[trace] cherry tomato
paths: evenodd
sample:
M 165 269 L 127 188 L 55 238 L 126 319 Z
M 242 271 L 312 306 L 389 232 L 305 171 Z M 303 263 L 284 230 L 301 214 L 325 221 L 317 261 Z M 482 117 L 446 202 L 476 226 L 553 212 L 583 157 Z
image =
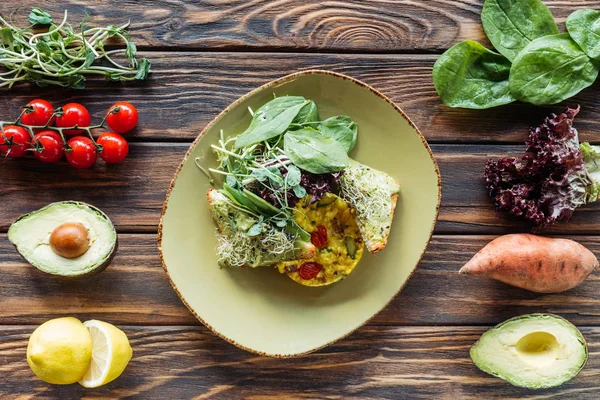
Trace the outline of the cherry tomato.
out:
M 328 235 L 327 228 L 322 225 L 317 226 L 317 230 L 311 233 L 311 242 L 315 247 L 320 248 L 324 247 L 327 244 L 328 240 Z
M 18 126 L 6 125 L 3 129 L 4 134 L 0 134 L 0 154 L 12 158 L 19 158 L 25 155 L 27 149 L 30 147 L 29 143 L 30 135 L 26 129 Z
M 138 122 L 138 111 L 131 103 L 125 102 L 118 102 L 109 108 L 108 114 L 106 121 L 110 127 L 110 128 L 119 133 L 125 133 L 134 129 Z M 112 113 L 110 112 L 118 107 L 118 111 Z
M 41 99 L 36 99 L 31 101 L 26 105 L 32 107 L 34 111 L 26 112 L 24 113 L 21 118 L 22 123 L 26 125 L 37 126 L 46 126 L 46 124 L 51 125 L 54 123 L 55 118 L 53 115 L 53 107 L 51 103 L 45 100 Z M 39 132 L 44 129 L 37 129 L 33 131 Z M 49 120 L 51 122 L 48 124 Z
M 129 148 L 128 143 L 125 138 L 119 134 L 114 132 L 106 132 L 99 136 L 97 140 L 97 144 L 101 145 L 103 149 L 99 157 L 107 163 L 120 163 L 126 158 Z
M 322 269 L 322 265 L 318 263 L 314 262 L 308 262 L 301 265 L 298 271 L 301 278 L 305 280 L 310 280 L 315 278 L 319 273 Z
M 97 159 L 96 147 L 90 138 L 82 136 L 77 136 L 70 139 L 67 143 L 71 150 L 66 152 L 66 158 L 69 164 L 74 167 L 83 169 L 92 167 Z
M 34 147 L 40 151 L 34 151 L 35 157 L 39 160 L 46 163 L 54 163 L 60 161 L 64 153 L 64 148 L 62 139 L 60 135 L 54 131 L 46 130 L 36 134 L 33 141 Z
M 68 103 L 62 107 L 63 115 L 56 117 L 56 126 L 61 128 L 77 126 L 82 127 L 86 127 L 90 126 L 91 118 L 87 109 L 79 103 Z M 84 132 L 83 130 L 75 129 L 62 131 L 65 135 L 76 135 Z

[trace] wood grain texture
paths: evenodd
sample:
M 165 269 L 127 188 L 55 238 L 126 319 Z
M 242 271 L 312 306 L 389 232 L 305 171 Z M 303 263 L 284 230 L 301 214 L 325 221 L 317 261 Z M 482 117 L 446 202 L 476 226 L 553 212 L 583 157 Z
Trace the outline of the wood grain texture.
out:
M 45 0 L 26 0 L 19 2 L 19 19 L 23 21 L 32 7 L 41 7 L 51 12 L 57 20 L 66 7 L 77 24 L 86 12 L 93 17 L 92 23 L 100 25 L 116 24 L 131 18 L 133 37 L 139 46 L 175 49 L 232 49 L 239 50 L 256 49 L 265 50 L 359 52 L 439 52 L 462 40 L 470 39 L 480 41 L 489 46 L 480 22 L 480 12 L 484 0 L 464 0 L 456 1 L 434 0 L 419 1 L 407 0 L 352 0 L 348 1 L 294 0 L 213 0 L 209 1 L 153 0 L 140 2 L 133 0 L 105 0 L 90 2 L 71 0 L 60 2 Z M 568 14 L 578 8 L 600 8 L 600 1 L 592 0 L 556 1 L 545 1 L 559 22 L 564 22 Z M 5 1 L 0 7 L 0 13 L 5 15 L 14 11 L 15 5 Z
M 89 108 L 96 121 L 100 120 L 110 105 L 119 100 L 127 100 L 138 106 L 140 114 L 139 127 L 127 136 L 131 141 L 192 141 L 204 127 L 224 109 L 242 95 L 272 80 L 300 70 L 315 69 L 328 69 L 360 79 L 388 96 L 400 106 L 416 124 L 431 143 L 489 143 L 523 143 L 531 125 L 539 125 L 549 113 L 565 111 L 565 104 L 545 107 L 536 107 L 520 103 L 487 110 L 452 109 L 442 104 L 433 86 L 431 72 L 436 55 L 361 55 L 274 53 L 180 53 L 148 52 L 144 54 L 153 61 L 153 72 L 147 81 L 127 84 L 107 83 L 101 79 L 91 82 L 85 91 L 70 90 L 36 89 L 34 93 L 28 85 L 12 91 L 0 90 L 0 114 L 1 119 L 9 120 L 17 116 L 20 108 L 35 96 L 47 98 L 57 106 L 73 101 L 82 103 Z M 582 104 L 582 110 L 576 121 L 583 140 L 600 141 L 600 123 L 593 113 L 600 105 L 600 85 L 595 85 L 569 101 L 570 105 Z
M 64 163 L 53 165 L 43 164 L 34 159 L 1 159 L 3 188 L 0 192 L 0 200 L 4 206 L 0 215 L 0 232 L 6 232 L 11 223 L 20 215 L 40 208 L 53 201 L 72 200 L 88 202 L 106 212 L 113 221 L 120 232 L 156 232 L 165 194 L 171 180 L 189 145 L 185 143 L 133 143 L 129 156 L 123 164 L 108 166 L 100 162 L 91 170 L 74 170 Z M 485 190 L 482 175 L 485 162 L 489 159 L 518 153 L 523 150 L 523 146 L 481 145 L 457 145 L 442 144 L 431 146 L 441 169 L 443 185 L 442 207 L 436 229 L 436 233 L 497 234 L 512 232 L 526 232 L 528 228 L 523 221 L 495 211 L 491 200 Z M 544 233 L 599 234 L 600 204 L 594 203 L 577 210 L 570 223 L 562 223 L 544 230 Z
M 20 393 L 29 393 L 28 398 L 53 398 L 68 399 L 117 397 L 143 399 L 169 398 L 226 399 L 248 398 L 273 399 L 289 398 L 366 399 L 483 399 L 495 398 L 512 399 L 534 398 L 541 399 L 597 399 L 599 359 L 591 356 L 585 369 L 574 379 L 558 388 L 534 391 L 512 387 L 508 383 L 479 371 L 471 361 L 468 353 L 470 347 L 487 328 L 479 327 L 366 327 L 348 338 L 314 354 L 298 359 L 276 360 L 250 354 L 236 348 L 199 327 L 122 327 L 130 339 L 133 349 L 133 358 L 124 373 L 115 381 L 99 389 L 83 389 L 80 385 L 56 386 L 47 384 L 36 378 L 27 366 L 25 356 L 28 337 L 35 326 L 0 326 L 0 347 L 0 372 L 6 380 L 0 390 L 3 399 L 15 399 Z M 582 332 L 590 344 L 590 354 L 597 354 L 600 341 L 600 328 L 581 328 Z
M 73 314 L 83 319 L 95 318 L 122 324 L 145 325 L 198 325 L 199 323 L 180 301 L 171 287 L 161 266 L 156 247 L 155 235 L 121 234 L 119 251 L 112 265 L 99 275 L 83 281 L 67 281 L 44 274 L 24 262 L 7 240 L 5 235 L 0 235 L 0 324 L 39 324 L 50 318 Z M 560 314 L 576 324 L 600 325 L 600 271 L 594 272 L 585 282 L 575 289 L 561 294 L 540 295 L 506 285 L 487 278 L 462 276 L 457 271 L 480 249 L 491 240 L 493 236 L 443 236 L 434 236 L 424 259 L 404 289 L 381 314 L 372 321 L 371 325 L 492 325 L 517 315 L 536 312 L 550 312 Z M 600 237 L 573 237 L 594 252 L 600 255 Z

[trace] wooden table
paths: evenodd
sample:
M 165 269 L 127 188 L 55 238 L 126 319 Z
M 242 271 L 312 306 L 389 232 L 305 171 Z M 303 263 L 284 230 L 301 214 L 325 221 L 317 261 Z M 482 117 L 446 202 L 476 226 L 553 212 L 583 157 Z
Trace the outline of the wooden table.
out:
M 522 398 L 531 394 L 477 370 L 467 352 L 483 331 L 509 317 L 532 312 L 554 312 L 578 325 L 589 342 L 590 361 L 579 377 L 557 389 L 538 392 L 539 398 L 598 398 L 600 367 L 600 280 L 597 272 L 578 288 L 563 294 L 537 295 L 490 280 L 458 276 L 458 268 L 495 235 L 525 231 L 522 223 L 495 212 L 480 177 L 486 159 L 520 151 L 529 125 L 538 124 L 550 111 L 563 111 L 564 105 L 540 108 L 519 104 L 486 111 L 455 110 L 442 105 L 432 85 L 431 68 L 439 53 L 462 39 L 477 39 L 488 45 L 478 20 L 483 1 L 407 0 L 295 1 L 291 0 L 129 1 L 58 1 L 20 0 L 19 16 L 26 16 L 32 6 L 40 6 L 58 16 L 66 6 L 76 22 L 88 11 L 94 24 L 116 24 L 131 18 L 132 34 L 141 52 L 153 61 L 153 73 L 147 83 L 125 85 L 91 82 L 86 90 L 43 90 L 27 87 L 1 92 L 0 109 L 3 120 L 17 116 L 19 107 L 35 97 L 46 97 L 57 105 L 73 101 L 84 103 L 97 118 L 116 100 L 129 100 L 140 108 L 140 126 L 131 136 L 131 156 L 121 165 L 77 171 L 65 165 L 43 165 L 32 159 L 0 161 L 0 398 L 46 398 L 113 397 L 177 399 L 190 397 L 223 399 L 247 397 L 376 398 Z M 247 353 L 216 337 L 198 322 L 182 304 L 168 282 L 157 254 L 156 231 L 165 192 L 176 168 L 192 140 L 217 113 L 241 95 L 262 84 L 293 71 L 315 68 L 328 69 L 357 77 L 378 89 L 398 103 L 426 135 L 439 163 L 443 178 L 443 201 L 435 234 L 423 261 L 401 294 L 373 321 L 349 337 L 314 354 L 298 359 L 275 360 Z M 106 211 L 119 230 L 120 249 L 111 267 L 88 281 L 66 283 L 37 271 L 21 259 L 6 238 L 6 230 L 18 215 L 41 207 L 50 202 L 70 199 L 88 202 Z M 109 386 L 87 391 L 78 385 L 52 386 L 37 379 L 27 366 L 25 353 L 28 337 L 35 327 L 48 319 L 67 315 L 105 320 L 123 328 L 130 337 L 135 354 L 126 372 Z M 547 233 L 571 237 L 600 253 L 600 207 L 592 205 L 578 211 L 571 222 L 548 229 Z M 583 105 L 576 123 L 584 140 L 599 141 L 598 84 L 569 103 Z M 561 24 L 573 8 L 600 8 L 600 1 L 551 1 L 546 1 Z M 17 2 L 1 2 L 0 14 L 12 12 Z

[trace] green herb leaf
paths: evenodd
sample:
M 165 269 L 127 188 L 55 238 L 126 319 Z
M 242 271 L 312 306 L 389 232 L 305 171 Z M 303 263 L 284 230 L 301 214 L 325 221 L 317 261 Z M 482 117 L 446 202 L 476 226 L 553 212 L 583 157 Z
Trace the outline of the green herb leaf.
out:
M 85 61 L 83 65 L 83 68 L 87 68 L 91 66 L 94 62 L 95 60 L 95 56 L 93 52 L 89 51 L 88 51 L 86 55 Z
M 582 9 L 574 12 L 567 18 L 566 25 L 568 31 L 571 37 L 589 57 L 596 60 L 600 59 L 600 11 L 589 9 Z
M 282 186 L 284 182 L 284 179 L 282 175 L 280 170 L 276 167 L 270 167 L 266 169 L 269 173 L 267 176 L 272 185 L 278 186 Z
M 233 188 L 237 188 L 239 185 L 239 184 L 236 178 L 230 175 L 227 175 L 225 179 L 225 181 L 229 186 Z
M 256 179 L 261 182 L 264 182 L 268 180 L 270 173 L 267 169 L 261 169 L 263 168 L 259 169 L 256 169 L 252 171 L 251 175 Z
M 12 32 L 9 27 L 5 27 L 1 29 L 0 30 L 0 39 L 10 50 L 14 50 L 14 38 Z
M 484 29 L 489 39 L 498 52 L 513 61 L 521 50 L 534 40 L 544 36 L 558 34 L 559 30 L 549 9 L 541 0 L 485 0 L 481 16 Z
M 287 186 L 290 187 L 294 187 L 300 184 L 301 180 L 301 172 L 299 168 L 294 165 L 290 165 L 289 167 L 288 165 L 288 170 L 287 174 L 285 178 Z
M 259 235 L 263 232 L 263 228 L 262 223 L 255 223 L 246 233 L 246 235 L 250 237 L 254 237 Z
M 300 124 L 306 124 L 309 126 L 317 125 L 316 123 L 320 120 L 318 108 L 315 102 L 311 100 L 308 100 L 308 104 L 305 105 L 300 111 L 296 117 L 293 121 L 293 123 Z M 312 122 L 316 124 L 308 124 Z
M 85 80 L 86 80 L 84 76 L 80 74 L 76 74 L 72 75 L 66 76 L 58 78 L 60 79 L 58 80 L 63 83 L 63 86 L 68 87 L 75 89 L 84 89 L 85 87 Z
M 249 200 L 244 192 L 233 187 L 224 182 L 223 187 L 225 194 L 237 204 L 249 210 L 255 214 L 260 214 L 258 208 Z
M 49 25 L 52 23 L 52 19 L 51 15 L 43 11 L 39 8 L 33 8 L 30 14 L 29 15 L 29 22 L 34 25 Z
M 568 34 L 560 34 L 544 37 L 536 40 L 531 43 L 518 55 L 511 68 L 509 85 L 512 95 L 519 100 L 537 105 L 558 103 L 573 96 L 594 83 L 599 73 L 598 67 L 592 61 L 571 38 Z
M 137 47 L 136 46 L 133 42 L 129 41 L 128 41 L 126 46 L 125 57 L 129 59 L 135 59 L 137 51 Z
M 52 52 L 51 48 L 49 46 L 46 42 L 42 41 L 38 41 L 35 46 L 38 51 L 42 54 L 46 56 L 50 56 Z
M 300 111 L 308 102 L 302 97 L 296 96 L 284 96 L 275 99 L 265 104 L 255 112 L 250 126 L 238 137 L 235 143 L 235 148 L 240 148 L 262 142 L 278 136 L 284 133 L 289 127 Z
M 260 215 L 269 216 L 267 217 L 273 216 L 278 214 L 282 211 L 275 207 L 262 198 L 258 196 L 246 189 L 243 189 L 243 193 L 246 197 L 253 205 L 256 209 Z
M 293 187 L 293 191 L 296 197 L 300 198 L 300 199 L 306 196 L 307 193 L 304 187 L 300 185 L 298 185 Z
M 465 41 L 454 46 L 439 57 L 433 68 L 433 79 L 436 90 L 444 103 L 451 107 L 478 109 L 484 109 L 510 103 L 516 101 L 509 89 L 509 76 L 511 65 L 510 61 L 503 56 L 487 49 L 477 42 L 473 41 Z
M 136 80 L 145 80 L 148 75 L 150 71 L 151 63 L 148 59 L 144 58 L 140 58 L 138 65 L 138 68 L 136 76 L 135 75 Z
M 317 129 L 323 134 L 336 140 L 343 145 L 347 152 L 351 151 L 356 144 L 358 131 L 358 127 L 350 117 L 346 116 L 334 116 L 320 123 Z
M 320 174 L 340 171 L 347 167 L 350 162 L 345 149 L 339 142 L 312 129 L 300 129 L 302 130 L 288 132 L 284 137 L 284 151 L 294 164 L 299 168 L 315 174 Z

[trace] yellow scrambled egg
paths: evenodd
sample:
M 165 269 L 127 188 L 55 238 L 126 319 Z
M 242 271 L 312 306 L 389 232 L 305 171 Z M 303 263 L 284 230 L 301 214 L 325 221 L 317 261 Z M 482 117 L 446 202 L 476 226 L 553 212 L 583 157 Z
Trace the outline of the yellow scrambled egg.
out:
M 326 242 L 323 242 L 324 236 L 313 238 L 312 243 L 318 247 L 314 257 L 308 259 L 283 262 L 278 264 L 279 271 L 286 274 L 295 281 L 306 286 L 325 286 L 336 282 L 344 278 L 351 273 L 358 263 L 363 255 L 364 247 L 356 220 L 355 210 L 336 195 L 328 193 L 318 202 L 310 204 L 307 197 L 297 204 L 294 211 L 296 222 L 307 232 L 317 236 L 325 229 L 327 233 Z

